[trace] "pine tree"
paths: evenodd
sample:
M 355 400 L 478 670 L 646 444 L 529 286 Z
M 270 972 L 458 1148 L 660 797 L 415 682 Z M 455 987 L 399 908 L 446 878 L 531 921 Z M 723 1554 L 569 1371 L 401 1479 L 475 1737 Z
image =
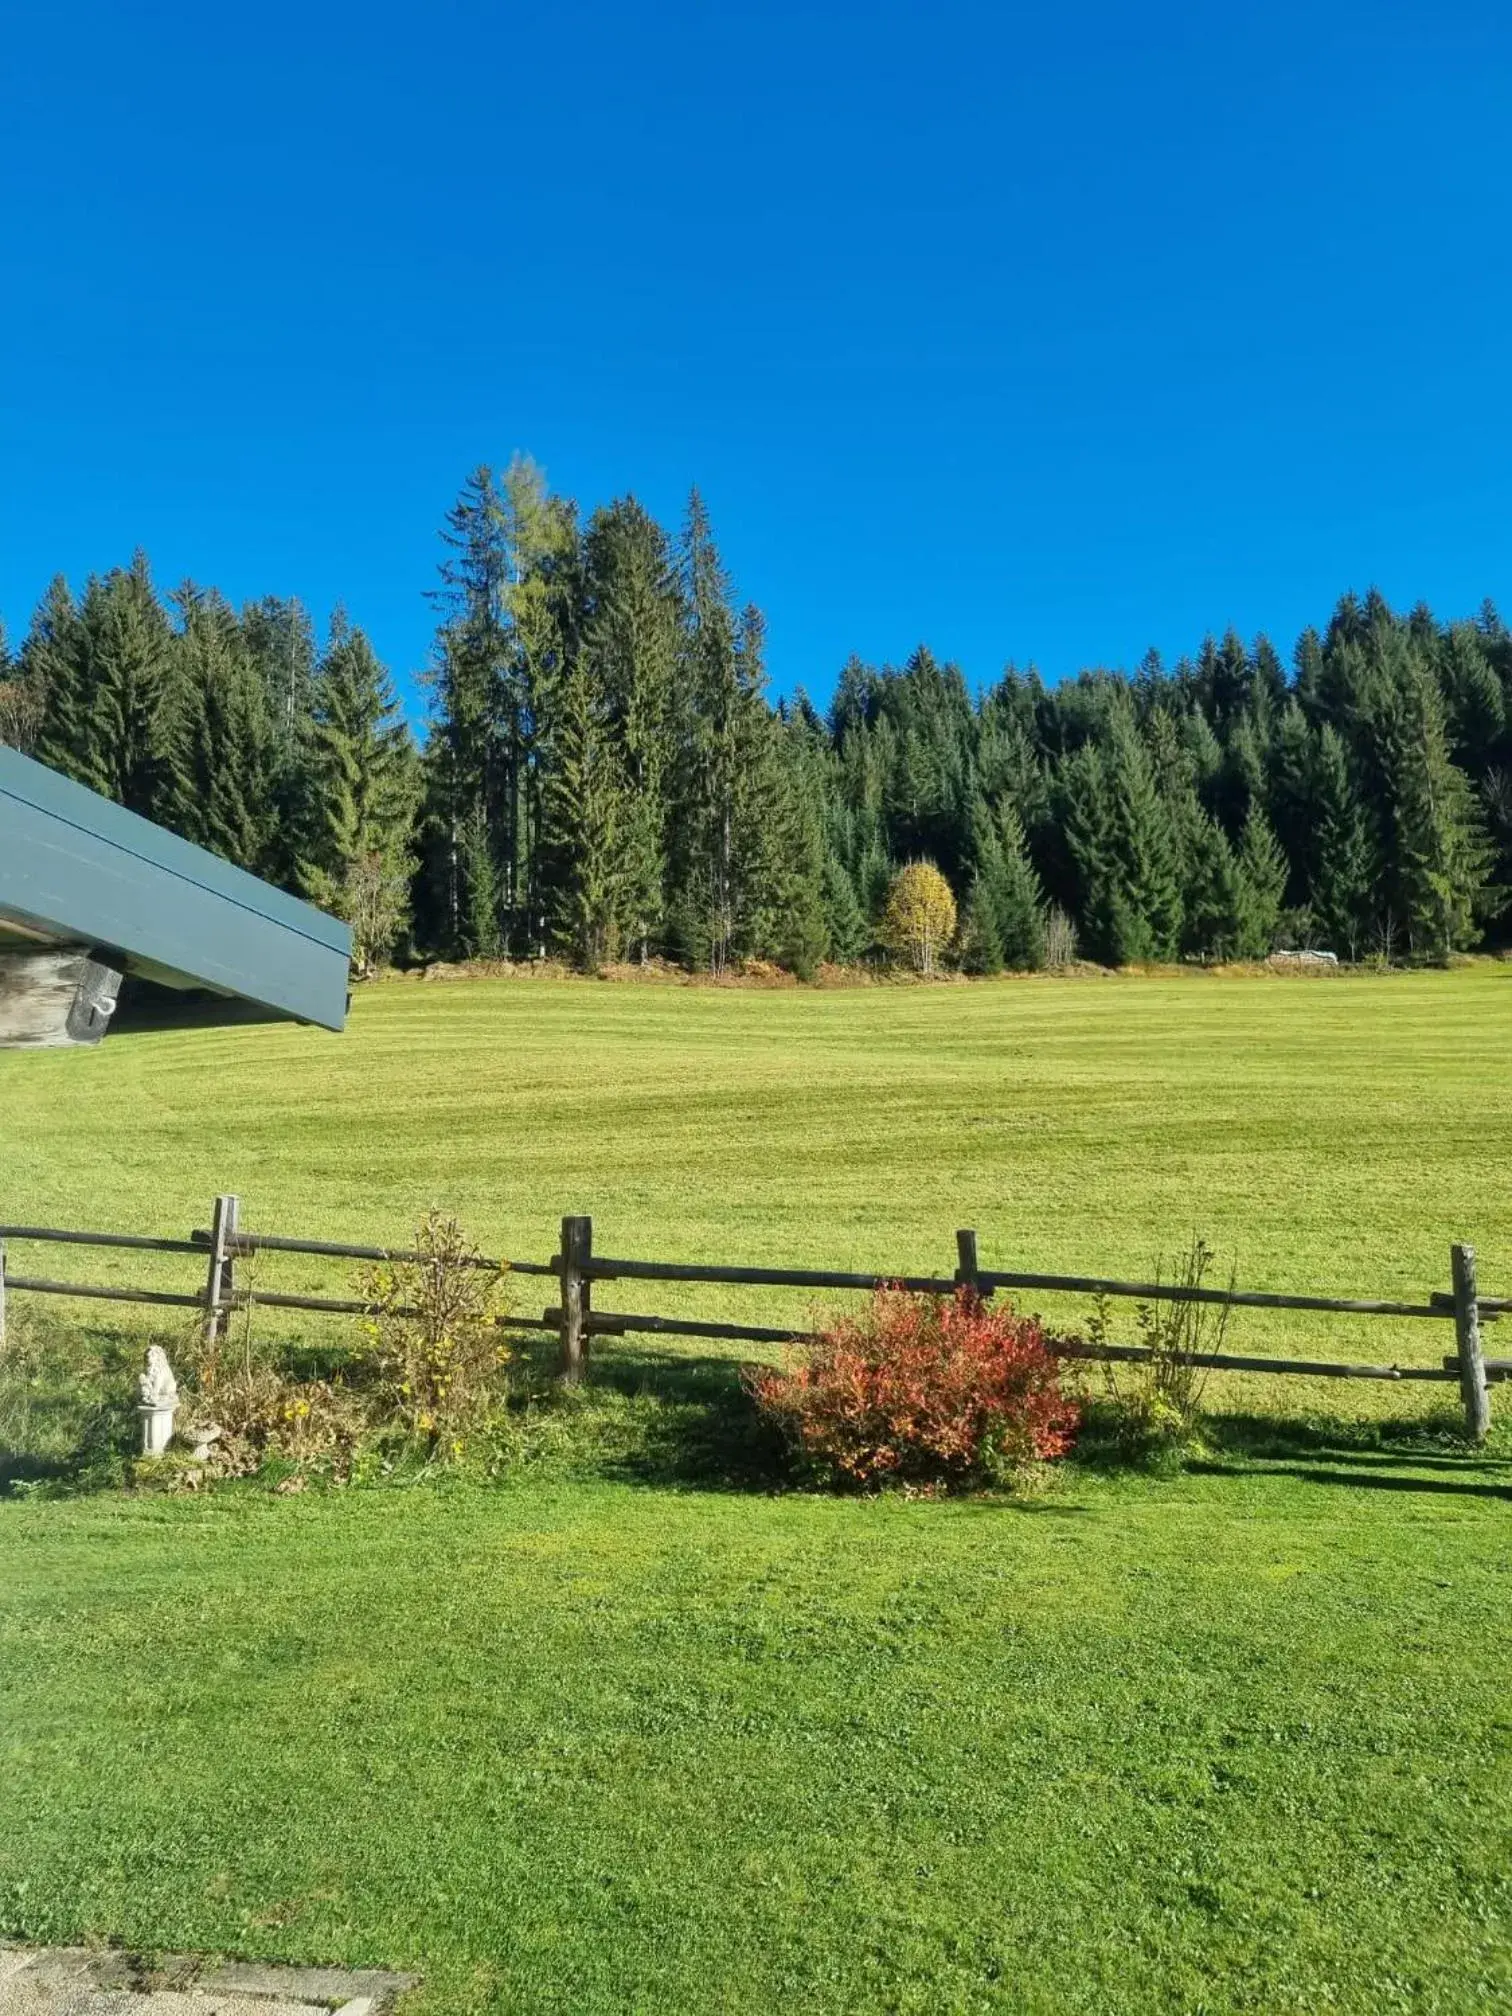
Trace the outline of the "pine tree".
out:
M 1506 702 L 1501 681 L 1487 653 L 1484 636 L 1473 624 L 1455 624 L 1441 641 L 1435 631 L 1428 642 L 1435 657 L 1445 713 L 1445 725 L 1451 756 L 1468 774 L 1477 775 L 1489 766 L 1490 754 L 1507 725 Z
M 813 979 L 821 962 L 833 955 L 825 869 L 830 856 L 826 818 L 828 762 L 824 728 L 802 693 L 794 705 L 778 707 L 771 738 L 769 806 L 754 852 L 753 874 L 757 884 L 753 923 L 761 938 L 754 949 L 790 968 L 801 980 Z
M 266 694 L 233 611 L 217 591 L 202 591 L 187 582 L 173 595 L 181 626 L 175 641 L 177 717 L 171 758 L 164 761 L 163 815 L 181 834 L 255 874 L 263 872 L 270 834 L 271 733 L 266 710 Z
M 84 677 L 77 695 L 77 741 L 72 774 L 103 795 L 148 818 L 170 823 L 175 800 L 171 743 L 176 703 L 173 642 L 169 622 L 152 584 L 145 556 L 139 551 L 129 568 L 89 580 L 79 612 L 84 638 Z
M 414 752 L 387 674 L 362 631 L 351 627 L 339 609 L 332 621 L 329 642 L 312 679 L 308 739 L 308 816 L 296 871 L 301 891 L 354 926 L 353 964 L 363 973 L 387 958 L 404 925 L 413 863 L 409 852 L 417 787 Z
M 1011 969 L 1036 970 L 1045 964 L 1044 891 L 1029 855 L 1026 836 L 1016 808 L 1005 800 L 998 808 L 998 824 L 1001 837 L 1005 874 L 998 900 L 998 914 L 1004 963 Z
M 989 878 L 990 872 L 977 865 L 973 871 L 961 917 L 961 936 L 965 971 L 988 977 L 1001 973 L 1004 965 L 999 930 L 997 907 Z
M 1081 940 L 1091 956 L 1112 963 L 1119 959 L 1127 930 L 1104 754 L 1098 743 L 1086 740 L 1059 763 L 1055 775 L 1057 822 L 1065 841 L 1076 883 L 1073 907 Z
M 462 907 L 455 926 L 454 951 L 461 958 L 498 959 L 505 950 L 500 920 L 502 908 L 494 841 L 482 804 L 476 802 L 460 821 L 456 833 L 456 855 Z
M 1181 948 L 1186 956 L 1221 961 L 1239 957 L 1247 926 L 1247 893 L 1239 864 L 1223 828 L 1206 812 L 1199 809 L 1192 837 L 1186 886 Z
M 244 645 L 263 685 L 276 771 L 297 767 L 303 755 L 304 733 L 315 712 L 318 657 L 312 620 L 299 600 L 267 595 L 243 606 L 240 619 Z
M 1421 653 L 1396 636 L 1382 652 L 1377 692 L 1369 724 L 1369 742 L 1378 784 L 1386 904 L 1391 924 L 1401 929 L 1410 956 L 1439 960 L 1475 942 L 1478 933 L 1475 919 L 1488 883 L 1489 851 L 1469 781 L 1449 757 L 1441 689 Z
M 822 887 L 828 956 L 841 965 L 852 964 L 861 958 L 871 940 L 871 930 L 866 913 L 857 895 L 855 884 L 838 856 L 831 850 L 824 859 Z
M 584 540 L 582 646 L 598 668 L 613 734 L 623 759 L 623 803 L 618 820 L 620 856 L 616 880 L 616 936 L 644 962 L 664 933 L 673 693 L 678 647 L 678 605 L 666 535 L 631 497 L 593 515 Z
M 38 730 L 41 715 L 40 696 L 30 680 L 25 677 L 22 665 L 13 658 L 4 626 L 0 623 L 0 744 L 26 752 L 30 751 Z
M 432 937 L 450 955 L 496 953 L 503 936 L 502 914 L 512 908 L 512 886 L 500 892 L 501 862 L 513 866 L 518 852 L 518 699 L 510 683 L 507 601 L 511 568 L 502 489 L 492 469 L 482 465 L 470 475 L 444 522 L 440 588 L 432 593 L 441 615 L 430 674 L 431 716 L 426 752 L 425 875 Z
M 972 807 L 972 876 L 968 894 L 962 933 L 968 969 L 993 974 L 1006 966 L 1029 970 L 1043 964 L 1043 893 L 1027 853 L 1023 829 L 1014 806 L 1004 801 L 994 815 L 980 797 Z
M 679 657 L 674 876 L 679 940 L 685 955 L 719 973 L 762 936 L 757 909 L 765 896 L 759 876 L 763 813 L 773 797 L 774 776 L 764 701 L 763 628 L 758 611 L 749 606 L 736 624 L 729 581 L 715 546 L 706 509 L 696 490 L 691 496 L 680 551 L 680 577 L 683 618 Z
M 1263 813 L 1255 804 L 1246 821 L 1236 859 L 1243 891 L 1242 926 L 1237 947 L 1238 957 L 1264 958 L 1272 949 L 1286 889 L 1287 862 Z
M 630 802 L 622 737 L 617 731 L 597 654 L 584 648 L 553 683 L 550 761 L 544 772 L 540 860 L 553 942 L 584 970 L 594 971 L 619 955 L 619 922 L 624 913 L 625 841 Z
M 19 662 L 22 680 L 36 696 L 40 715 L 34 746 L 36 758 L 63 774 L 80 780 L 87 713 L 87 641 L 75 601 L 62 575 L 53 578 L 36 612 L 21 650 Z
M 267 863 L 269 872 L 290 889 L 301 887 L 300 861 L 318 819 L 314 724 L 317 694 L 317 654 L 313 623 L 299 600 L 268 596 L 242 606 L 240 621 L 243 643 L 263 689 L 270 738 L 269 783 L 271 810 Z
M 1315 841 L 1306 903 L 1329 947 L 1353 963 L 1363 948 L 1369 920 L 1373 875 L 1372 847 L 1364 811 L 1351 780 L 1344 744 L 1336 730 L 1326 724 L 1319 734 L 1314 760 L 1312 791 Z
M 1315 868 L 1317 810 L 1314 798 L 1314 775 L 1316 764 L 1316 737 L 1300 705 L 1292 699 L 1280 713 L 1267 755 L 1264 801 L 1272 829 L 1284 847 L 1287 864 L 1286 904 L 1300 910 L 1306 903 Z
M 580 538 L 573 504 L 549 492 L 543 472 L 525 455 L 513 457 L 502 482 L 503 526 L 511 565 L 505 600 L 509 640 L 500 699 L 500 717 L 505 725 L 507 812 L 504 827 L 509 851 L 502 865 L 508 943 L 527 956 L 544 956 L 556 896 L 549 883 L 543 839 L 547 782 L 553 759 L 551 743 L 556 692 L 580 650 L 581 579 Z

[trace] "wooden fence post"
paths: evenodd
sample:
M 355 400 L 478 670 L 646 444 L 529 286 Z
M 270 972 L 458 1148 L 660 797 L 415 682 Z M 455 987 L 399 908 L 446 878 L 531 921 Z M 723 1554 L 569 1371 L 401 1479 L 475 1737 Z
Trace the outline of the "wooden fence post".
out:
M 956 1233 L 958 1261 L 955 1277 L 956 1284 L 969 1288 L 979 1298 L 982 1293 L 979 1283 L 979 1269 L 977 1249 L 977 1236 L 974 1229 L 959 1229 Z
M 584 1270 L 592 1255 L 592 1219 L 588 1216 L 565 1216 L 561 1221 L 560 1272 L 560 1306 L 561 1340 L 560 1378 L 564 1384 L 576 1384 L 581 1376 L 587 1352 L 588 1335 L 586 1321 L 591 1305 L 591 1282 Z
M 236 1195 L 221 1195 L 216 1198 L 212 1213 L 210 1253 L 205 1293 L 205 1310 L 202 1332 L 204 1344 L 213 1347 L 224 1333 L 225 1306 L 234 1292 L 234 1240 L 237 1226 L 239 1201 Z
M 1468 1438 L 1477 1445 L 1485 1440 L 1489 1427 L 1490 1411 L 1484 1362 L 1481 1348 L 1475 1255 L 1473 1247 L 1454 1243 L 1451 1253 L 1459 1378 Z

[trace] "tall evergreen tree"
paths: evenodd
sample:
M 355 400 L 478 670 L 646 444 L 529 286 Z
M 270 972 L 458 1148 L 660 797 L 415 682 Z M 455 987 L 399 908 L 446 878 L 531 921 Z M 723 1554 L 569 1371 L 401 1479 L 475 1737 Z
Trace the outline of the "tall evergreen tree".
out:
M 35 696 L 40 716 L 33 749 L 38 759 L 64 775 L 81 778 L 88 715 L 87 668 L 87 640 L 72 593 L 61 574 L 53 578 L 35 614 L 20 653 L 20 677 Z
M 363 971 L 387 957 L 404 926 L 413 864 L 410 849 L 418 779 L 413 748 L 388 676 L 364 633 L 338 611 L 311 686 L 308 767 L 308 813 L 296 875 L 304 893 L 354 926 L 354 962 Z
M 860 959 L 871 941 L 871 928 L 849 872 L 836 854 L 830 850 L 825 857 L 822 870 L 822 885 L 828 956 L 839 964 L 849 965 Z
M 138 552 L 129 568 L 89 580 L 78 615 L 83 633 L 83 679 L 78 690 L 73 775 L 91 788 L 147 818 L 170 820 L 173 807 L 172 740 L 177 701 L 170 625 L 152 584 L 145 555 Z
M 166 761 L 162 813 L 181 834 L 255 874 L 263 872 L 270 836 L 271 733 L 266 710 L 266 694 L 233 610 L 215 590 L 204 591 L 187 582 L 173 595 L 181 626 L 175 642 L 177 716 L 171 760 Z
M 0 623 L 0 744 L 24 751 L 31 750 L 40 722 L 40 696 L 24 674 L 22 666 L 13 658 L 4 626 Z
M 600 656 L 587 648 L 577 651 L 553 683 L 549 763 L 544 772 L 539 866 L 546 894 L 552 941 L 576 963 L 591 972 L 620 954 L 619 930 L 625 910 L 625 844 L 630 824 L 630 799 L 623 741 L 616 725 Z
M 1364 951 L 1370 923 L 1374 857 L 1365 811 L 1353 786 L 1343 740 L 1332 726 L 1324 724 L 1319 735 L 1313 769 L 1314 854 L 1308 890 L 1308 904 L 1316 926 L 1328 947 L 1352 962 Z
M 1477 940 L 1476 913 L 1488 880 L 1489 854 L 1469 781 L 1450 759 L 1441 690 L 1421 654 L 1397 636 L 1384 648 L 1367 734 L 1379 790 L 1378 813 L 1388 923 L 1401 931 L 1411 956 L 1440 960 Z
M 444 521 L 440 587 L 432 595 L 441 617 L 430 674 L 431 716 L 426 750 L 425 891 L 434 942 L 451 954 L 494 954 L 503 942 L 503 916 L 513 908 L 512 883 L 500 891 L 501 863 L 516 861 L 519 796 L 517 698 L 510 685 L 507 619 L 511 566 L 502 485 L 492 469 L 482 465 L 470 475 Z
M 973 806 L 971 822 L 973 864 L 963 929 L 968 968 L 986 973 L 998 972 L 1004 967 L 1038 968 L 1044 961 L 1043 896 L 1039 881 L 1028 856 L 1023 828 L 1014 806 L 1004 799 L 994 815 L 980 797 Z
M 1264 958 L 1272 949 L 1287 884 L 1287 862 L 1258 803 L 1252 807 L 1244 827 L 1237 859 L 1243 890 L 1242 926 L 1238 947 L 1239 957 Z
M 678 650 L 678 600 L 666 535 L 632 497 L 593 515 L 584 540 L 582 651 L 595 667 L 622 767 L 622 804 L 617 818 L 619 858 L 616 870 L 614 932 L 620 942 L 644 961 L 664 933 L 670 783 L 672 702 Z
M 758 938 L 756 861 L 763 843 L 762 818 L 773 793 L 773 757 L 763 696 L 762 627 L 756 610 L 748 608 L 737 624 L 728 577 L 715 545 L 707 512 L 696 489 L 690 499 L 679 556 L 683 621 L 679 657 L 674 872 L 678 937 L 685 955 L 719 974 Z

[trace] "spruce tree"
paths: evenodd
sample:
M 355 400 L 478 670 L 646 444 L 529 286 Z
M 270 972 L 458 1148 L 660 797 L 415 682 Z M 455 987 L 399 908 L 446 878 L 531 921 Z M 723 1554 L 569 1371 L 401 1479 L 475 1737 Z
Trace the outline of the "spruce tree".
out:
M 413 862 L 409 853 L 417 785 L 413 748 L 388 676 L 365 634 L 336 612 L 327 646 L 311 682 L 307 769 L 307 818 L 295 873 L 301 891 L 354 926 L 353 960 L 360 972 L 387 958 L 404 926 Z
M 34 742 L 40 719 L 39 695 L 29 680 L 23 676 L 23 668 L 12 656 L 4 626 L 0 622 L 0 744 L 28 752 Z
M 584 538 L 582 648 L 597 667 L 613 735 L 623 760 L 614 932 L 627 951 L 645 961 L 664 933 L 672 730 L 672 698 L 678 651 L 678 602 L 666 535 L 632 497 L 594 514 Z
M 173 597 L 182 624 L 174 644 L 177 712 L 171 757 L 166 763 L 163 814 L 179 833 L 255 874 L 263 873 L 270 838 L 272 746 L 265 691 L 233 610 L 215 590 L 203 591 L 186 582 Z
M 518 698 L 509 681 L 508 598 L 511 566 L 501 485 L 493 470 L 482 465 L 470 475 L 444 521 L 440 587 L 431 594 L 441 618 L 427 681 L 432 699 L 425 765 L 424 868 L 432 941 L 452 956 L 498 951 L 511 892 L 500 893 L 501 863 L 515 863 L 520 795 L 518 775 Z
M 1238 958 L 1247 927 L 1247 893 L 1239 864 L 1223 829 L 1208 813 L 1199 810 L 1191 839 L 1191 849 L 1186 885 L 1181 945 L 1184 954 L 1205 961 Z
M 1005 872 L 998 898 L 998 914 L 1003 960 L 1010 969 L 1034 970 L 1045 965 L 1044 892 L 1029 855 L 1025 832 L 1016 808 L 1005 800 L 999 807 L 997 816 Z
M 1455 624 L 1441 640 L 1435 632 L 1428 646 L 1435 659 L 1444 706 L 1446 735 L 1453 760 L 1473 776 L 1489 766 L 1490 754 L 1507 725 L 1506 703 L 1502 683 L 1488 655 L 1483 634 L 1472 624 Z
M 859 960 L 871 941 L 872 935 L 866 912 L 858 897 L 854 881 L 837 855 L 832 850 L 824 857 L 822 887 L 828 956 L 839 964 L 849 965 Z
M 87 715 L 87 640 L 74 599 L 62 575 L 53 578 L 34 616 L 19 655 L 19 678 L 31 694 L 38 718 L 32 750 L 37 759 L 65 775 L 82 780 L 82 753 Z
M 539 862 L 552 942 L 579 967 L 592 972 L 620 955 L 619 928 L 624 912 L 625 845 L 630 805 L 623 740 L 612 713 L 600 659 L 590 648 L 578 651 L 551 686 L 550 759 L 543 772 Z
M 549 492 L 543 472 L 525 455 L 514 456 L 502 481 L 503 525 L 510 565 L 505 604 L 509 628 L 500 708 L 506 726 L 507 856 L 502 865 L 506 935 L 513 949 L 533 958 L 545 954 L 554 901 L 543 843 L 546 787 L 553 759 L 551 742 L 557 690 L 581 648 L 581 545 L 574 504 Z
M 174 682 L 174 649 L 169 621 L 152 584 L 145 556 L 138 551 L 129 568 L 89 580 L 79 612 L 85 641 L 84 676 L 78 696 L 76 763 L 72 773 L 95 790 L 145 817 L 171 823 L 175 801 L 171 746 L 178 699 Z
M 1251 809 L 1243 831 L 1237 862 L 1243 890 L 1242 926 L 1237 947 L 1238 957 L 1262 959 L 1272 950 L 1286 890 L 1288 870 L 1286 860 L 1263 813 L 1256 804 Z
M 1312 791 L 1315 841 L 1306 904 L 1329 949 L 1353 963 L 1365 947 L 1370 915 L 1373 875 L 1373 853 L 1365 813 L 1351 779 L 1343 740 L 1333 727 L 1325 724 L 1319 734 L 1314 761 Z
M 1001 973 L 1004 965 L 999 930 L 997 906 L 987 872 L 979 864 L 973 870 L 961 916 L 961 936 L 964 968 L 968 973 L 989 976 Z
M 1293 699 L 1281 710 L 1267 756 L 1264 801 L 1271 825 L 1285 852 L 1287 865 L 1286 904 L 1298 910 L 1306 905 L 1315 869 L 1317 810 L 1314 793 L 1317 739 L 1300 705 Z
M 244 646 L 263 688 L 270 736 L 269 787 L 271 802 L 270 836 L 267 857 L 269 872 L 290 889 L 300 887 L 300 861 L 308 846 L 307 837 L 317 820 L 314 723 L 317 697 L 317 652 L 313 623 L 299 600 L 268 596 L 242 606 L 240 622 Z
M 1043 892 L 1028 856 L 1022 824 L 1014 807 L 1004 801 L 994 814 L 979 797 L 972 809 L 972 868 L 962 932 L 968 970 L 994 974 L 1005 966 L 1028 970 L 1043 965 Z
M 749 606 L 737 622 L 728 577 L 715 545 L 707 512 L 696 489 L 690 499 L 679 555 L 682 619 L 679 655 L 674 873 L 678 933 L 685 956 L 719 973 L 762 936 L 758 911 L 771 892 L 762 888 L 763 818 L 774 796 L 773 750 L 766 731 L 769 717 L 764 701 L 763 631 L 759 612 Z
M 1450 759 L 1441 690 L 1423 652 L 1398 634 L 1381 639 L 1366 735 L 1377 792 L 1377 825 L 1381 843 L 1385 926 L 1390 935 L 1400 932 L 1409 956 L 1440 961 L 1477 940 L 1476 917 L 1488 885 L 1489 850 L 1469 780 Z

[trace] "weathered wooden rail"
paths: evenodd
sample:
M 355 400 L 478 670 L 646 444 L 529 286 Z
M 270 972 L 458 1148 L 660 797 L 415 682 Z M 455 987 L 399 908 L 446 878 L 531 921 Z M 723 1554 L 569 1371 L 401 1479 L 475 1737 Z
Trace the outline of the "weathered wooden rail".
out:
M 595 1285 L 623 1281 L 863 1292 L 889 1287 L 944 1294 L 966 1287 L 986 1298 L 1005 1290 L 1060 1293 L 1454 1324 L 1456 1349 L 1435 1367 L 1278 1358 L 1220 1352 L 1198 1354 L 1195 1362 L 1214 1370 L 1272 1375 L 1458 1383 L 1470 1440 L 1484 1441 L 1490 1418 L 1488 1386 L 1512 1375 L 1512 1358 L 1486 1358 L 1481 1347 L 1480 1325 L 1512 1311 L 1512 1299 L 1479 1296 L 1474 1251 L 1463 1243 L 1450 1248 L 1452 1288 L 1415 1302 L 1267 1292 L 982 1268 L 974 1230 L 957 1232 L 957 1266 L 949 1276 L 648 1261 L 594 1253 L 592 1218 L 571 1215 L 562 1219 L 559 1251 L 546 1262 L 475 1257 L 467 1265 L 557 1280 L 558 1300 L 538 1317 L 514 1315 L 498 1319 L 507 1328 L 555 1333 L 561 1341 L 560 1375 L 567 1384 L 581 1379 L 594 1336 L 661 1335 L 768 1344 L 791 1341 L 805 1334 L 791 1326 L 768 1326 L 595 1309 Z M 341 1243 L 248 1232 L 240 1228 L 238 1197 L 217 1197 L 209 1228 L 176 1238 L 0 1224 L 0 1347 L 4 1343 L 6 1291 L 197 1309 L 208 1341 L 214 1342 L 231 1313 L 254 1306 L 347 1316 L 373 1313 L 373 1306 L 360 1300 L 277 1292 L 238 1284 L 237 1263 L 262 1253 L 377 1262 L 421 1262 L 428 1256 L 405 1248 Z M 31 1241 L 193 1256 L 205 1264 L 204 1285 L 191 1293 L 17 1275 L 7 1269 L 7 1246 Z M 1153 1355 L 1150 1348 L 1067 1339 L 1053 1343 L 1063 1357 L 1136 1363 Z

